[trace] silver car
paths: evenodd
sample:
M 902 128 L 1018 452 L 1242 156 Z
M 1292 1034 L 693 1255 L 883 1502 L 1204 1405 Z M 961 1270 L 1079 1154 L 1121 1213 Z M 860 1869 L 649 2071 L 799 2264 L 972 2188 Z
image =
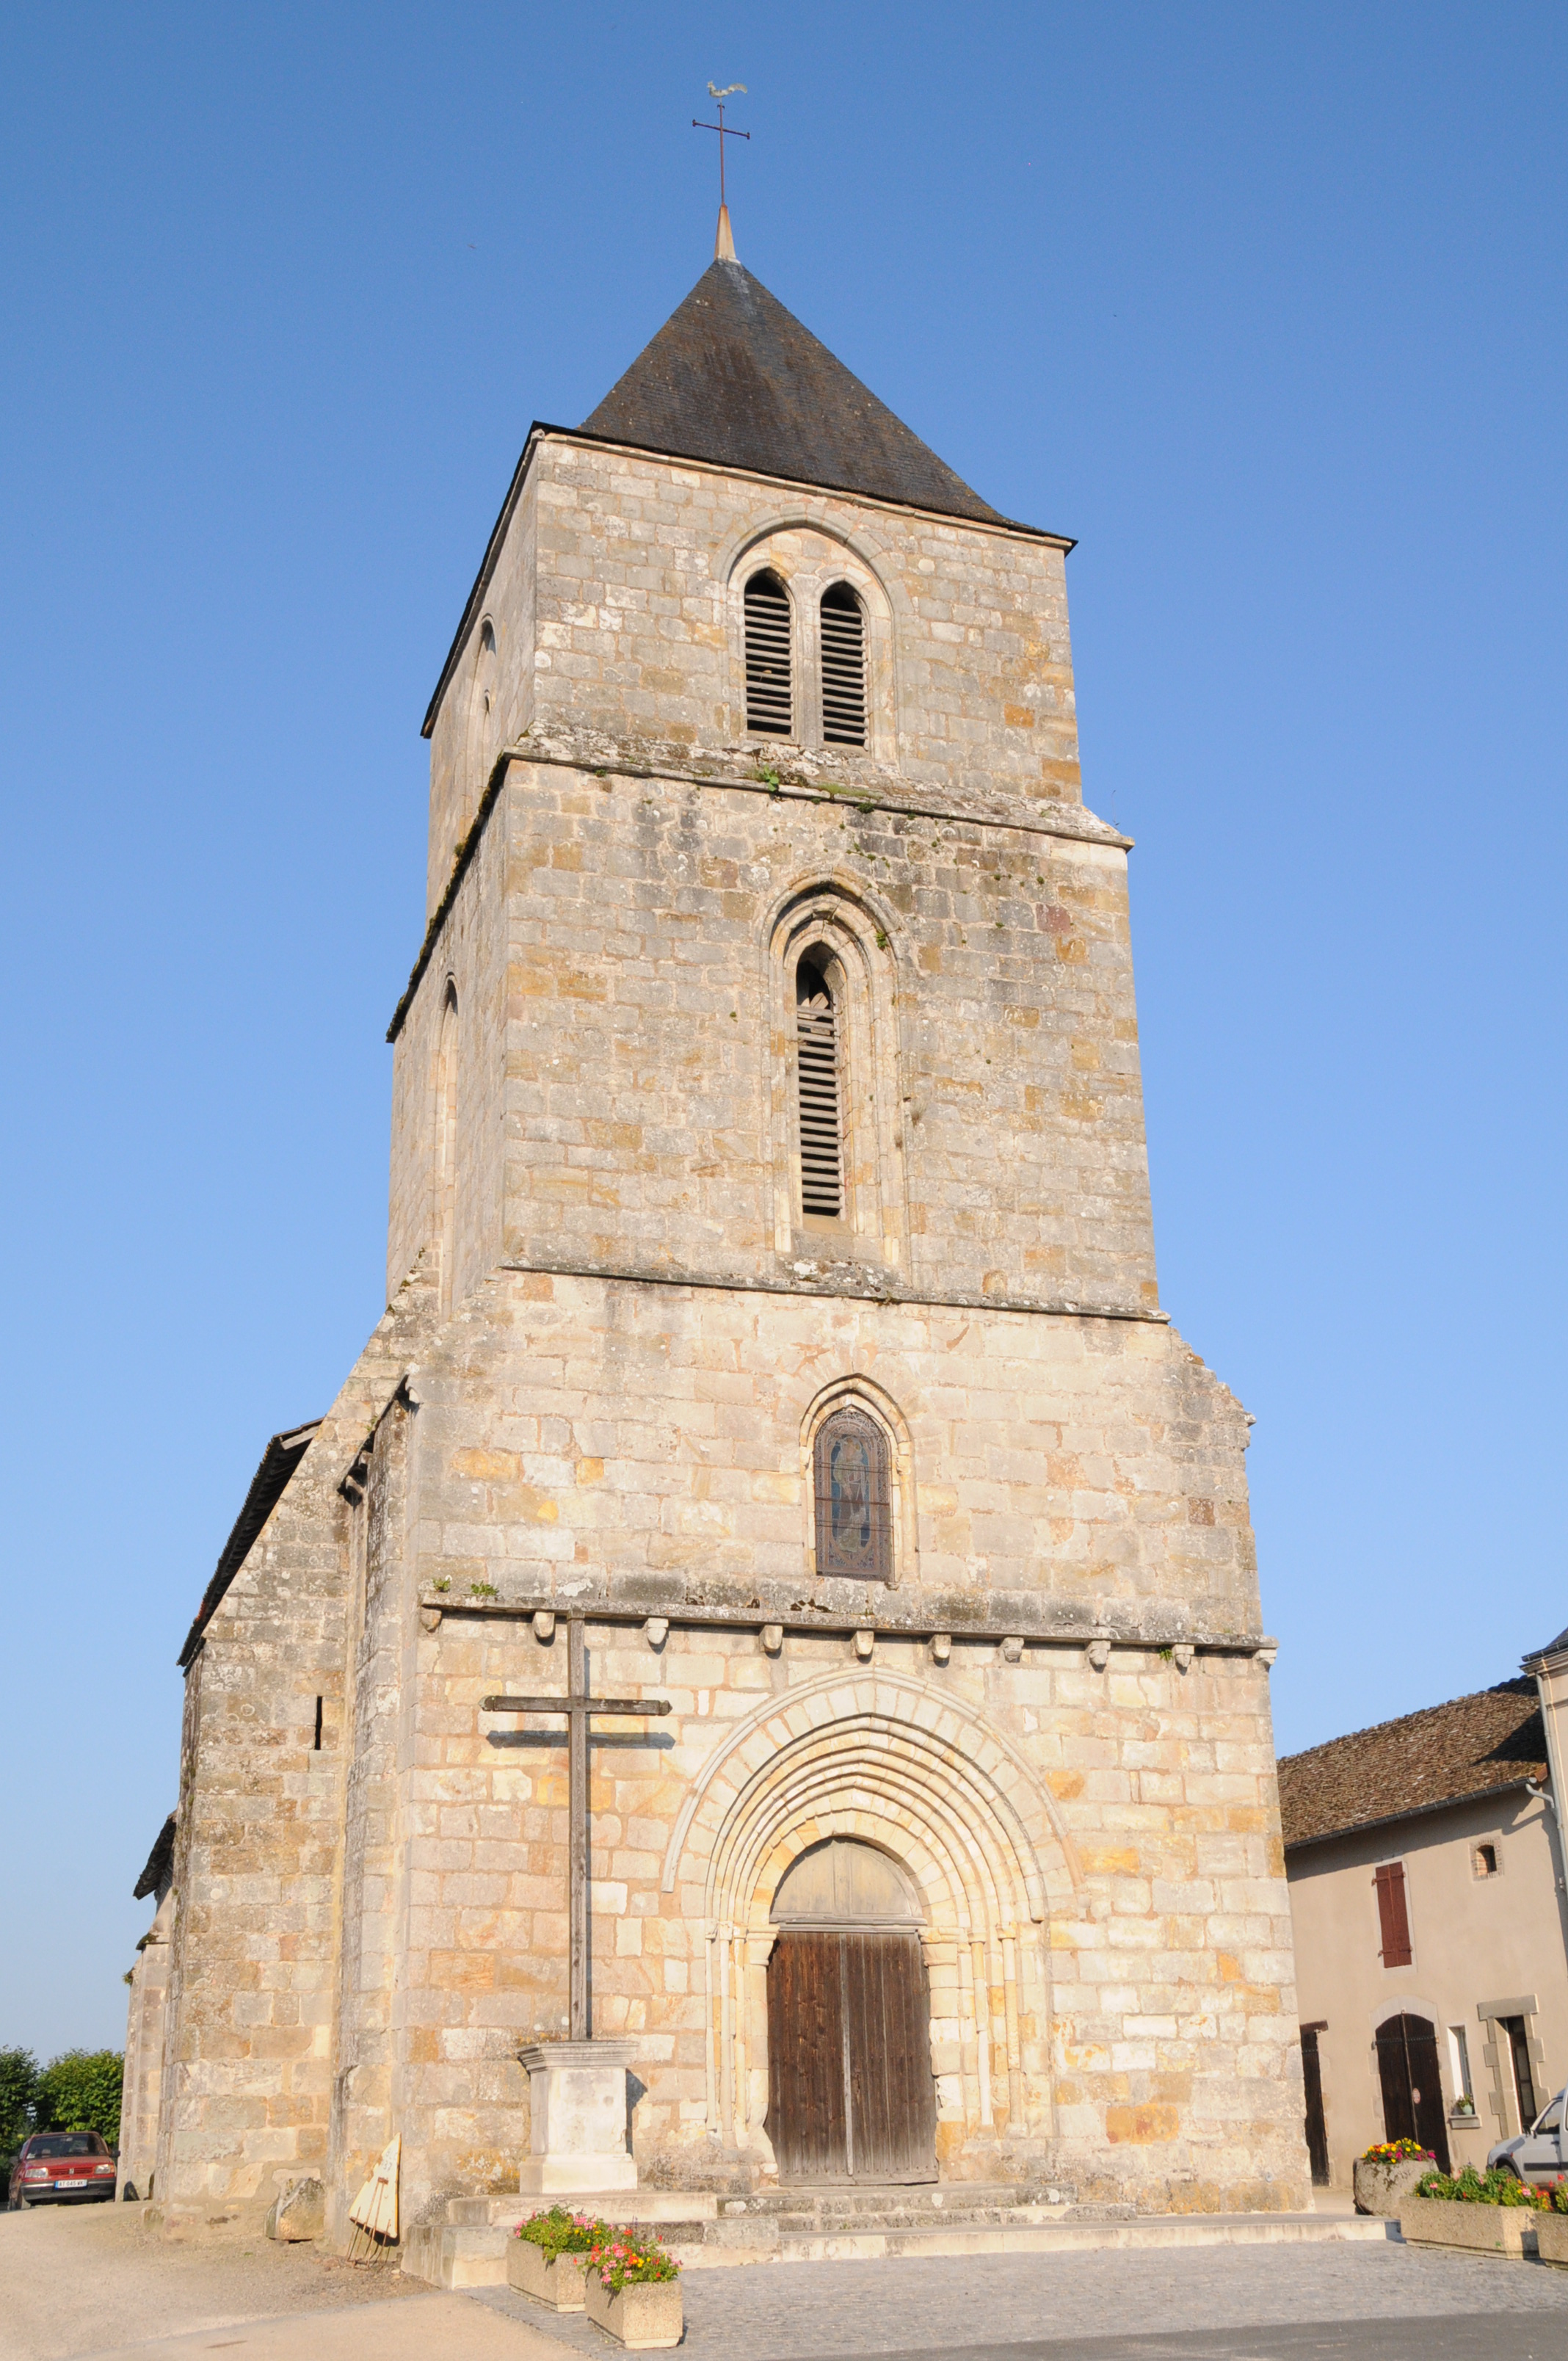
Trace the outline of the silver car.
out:
M 1568 2092 L 1559 2092 L 1543 2110 L 1529 2131 L 1494 2145 L 1487 2153 L 1486 2165 L 1514 2171 L 1522 2180 L 1536 2185 L 1550 2185 L 1568 2171 L 1568 2154 L 1563 2146 L 1564 2099 Z

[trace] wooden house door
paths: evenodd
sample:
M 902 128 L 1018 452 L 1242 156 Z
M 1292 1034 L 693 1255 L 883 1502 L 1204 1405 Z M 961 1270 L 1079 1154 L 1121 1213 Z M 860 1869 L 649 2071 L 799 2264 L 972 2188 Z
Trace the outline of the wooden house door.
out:
M 773 1910 L 782 1923 L 768 1969 L 769 2128 L 781 2179 L 789 2181 L 908 2182 L 935 2180 L 935 2083 L 931 2067 L 927 1981 L 918 1934 L 907 1923 L 913 1905 L 894 1865 L 871 1847 L 834 1839 L 795 1865 Z M 871 1863 L 843 1856 L 872 1855 Z
M 1376 2049 L 1387 2140 L 1410 2139 L 1432 2153 L 1441 2170 L 1449 2171 L 1450 2164 L 1435 2028 L 1428 2019 L 1403 2013 L 1386 2021 L 1376 2028 Z

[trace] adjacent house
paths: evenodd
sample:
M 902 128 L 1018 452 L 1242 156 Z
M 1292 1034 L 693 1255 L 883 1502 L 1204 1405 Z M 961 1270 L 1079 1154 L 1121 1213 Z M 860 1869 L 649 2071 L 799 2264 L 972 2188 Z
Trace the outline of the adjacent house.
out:
M 1568 1696 L 1568 1632 L 1524 1663 L 1523 1676 L 1325 1743 L 1279 1762 L 1282 1823 L 1296 1942 L 1309 2150 L 1317 2183 L 1348 2186 L 1354 2158 L 1379 2139 L 1416 2138 L 1449 2169 L 1483 2162 L 1490 2146 L 1529 2125 L 1568 2076 L 1568 1925 L 1561 1833 L 1558 1717 Z

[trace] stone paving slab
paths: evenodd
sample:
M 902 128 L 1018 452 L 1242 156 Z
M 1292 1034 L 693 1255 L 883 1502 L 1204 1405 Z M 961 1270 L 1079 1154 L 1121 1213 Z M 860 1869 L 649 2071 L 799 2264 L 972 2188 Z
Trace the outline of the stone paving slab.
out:
M 1393 2323 L 1381 2319 L 1340 2323 L 1311 2323 L 1146 2338 L 1087 2339 L 972 2346 L 950 2350 L 949 2361 L 1560 2361 L 1568 2351 L 1568 2325 L 1551 2313 L 1450 2314 Z M 906 2354 L 882 2356 L 882 2361 L 914 2361 Z
M 1477 2361 L 1568 2361 L 1568 2274 L 1537 2263 L 1410 2249 L 1392 2241 L 1377 2245 L 1335 2243 L 1310 2248 L 1253 2247 L 813 2264 L 692 2275 L 686 2279 L 685 2361 L 836 2361 L 836 2356 L 873 2355 L 921 2361 L 935 2354 L 963 2361 L 1063 2361 L 1080 2353 L 1090 2361 L 1214 2355 L 1234 2361 L 1308 2361 L 1309 2355 L 1384 2355 L 1396 2361 L 1439 2354 Z M 604 2356 L 616 2348 L 584 2317 L 553 2315 L 507 2289 L 483 2289 L 468 2298 L 549 2334 L 568 2350 Z M 1335 2344 L 1326 2332 L 1333 2323 L 1357 2334 Z M 1491 2346 L 1478 2343 L 1477 2321 L 1495 2333 Z

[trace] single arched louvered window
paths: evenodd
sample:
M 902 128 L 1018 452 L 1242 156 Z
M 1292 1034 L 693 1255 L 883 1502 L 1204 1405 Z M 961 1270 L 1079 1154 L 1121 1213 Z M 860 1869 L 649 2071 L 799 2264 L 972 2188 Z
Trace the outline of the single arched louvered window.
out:
M 825 591 L 821 602 L 821 660 L 824 739 L 827 742 L 856 746 L 866 745 L 865 633 L 863 607 L 858 595 L 848 583 L 839 581 Z
M 842 1219 L 844 1194 L 837 1010 L 825 966 L 807 954 L 796 970 L 797 1069 L 803 1213 Z
M 743 593 L 744 616 L 747 730 L 751 733 L 790 737 L 793 728 L 790 599 L 783 583 L 777 575 L 766 569 L 750 577 Z

